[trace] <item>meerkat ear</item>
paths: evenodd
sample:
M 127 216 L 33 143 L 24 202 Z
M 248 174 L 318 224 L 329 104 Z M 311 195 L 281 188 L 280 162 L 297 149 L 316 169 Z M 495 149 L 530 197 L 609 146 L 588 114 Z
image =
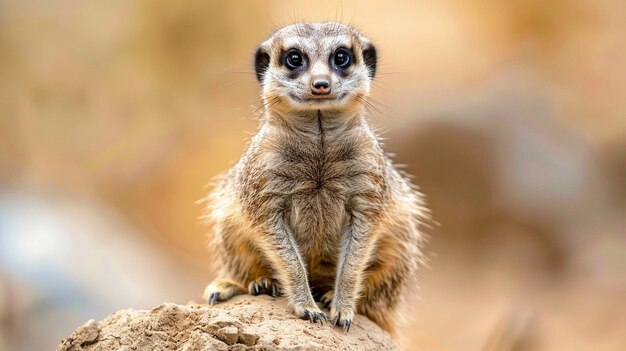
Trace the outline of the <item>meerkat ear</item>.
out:
M 377 63 L 377 52 L 375 47 L 371 42 L 366 42 L 363 49 L 362 54 L 364 62 L 369 71 L 369 75 L 372 80 L 375 76 Z
M 254 61 L 256 77 L 259 82 L 263 81 L 264 74 L 269 66 L 270 61 L 270 57 L 263 47 L 259 47 L 256 51 Z

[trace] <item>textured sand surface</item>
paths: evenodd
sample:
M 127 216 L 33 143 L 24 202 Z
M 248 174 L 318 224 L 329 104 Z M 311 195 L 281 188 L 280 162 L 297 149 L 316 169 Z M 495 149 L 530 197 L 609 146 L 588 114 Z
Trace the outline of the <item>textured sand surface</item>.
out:
M 151 310 L 123 310 L 112 314 L 102 321 L 96 322 L 92 320 L 80 327 L 68 338 L 63 341 L 56 351 L 85 350 L 399 350 L 398 346 L 389 335 L 365 317 L 357 315 L 348 334 L 344 333 L 339 327 L 333 328 L 329 324 L 321 325 L 298 319 L 292 313 L 282 299 L 276 299 L 266 296 L 253 297 L 245 295 L 215 306 L 163 304 Z

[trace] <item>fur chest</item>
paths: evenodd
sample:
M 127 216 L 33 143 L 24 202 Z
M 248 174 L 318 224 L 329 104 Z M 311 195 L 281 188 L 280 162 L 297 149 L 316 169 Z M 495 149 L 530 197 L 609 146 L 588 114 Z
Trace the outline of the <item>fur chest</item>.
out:
M 265 125 L 254 139 L 239 168 L 242 200 L 247 212 L 261 219 L 279 211 L 291 229 L 303 253 L 311 259 L 325 260 L 335 255 L 340 244 L 341 236 L 348 222 L 357 197 L 374 203 L 384 187 L 384 156 L 372 134 L 361 125 L 357 119 L 338 119 L 324 120 L 319 117 L 307 119 L 301 123 L 283 120 L 275 125 Z
M 302 251 L 313 260 L 316 255 L 324 259 L 335 252 L 340 245 L 341 236 L 349 220 L 350 204 L 352 198 L 360 193 L 370 191 L 376 187 L 373 175 L 381 168 L 376 157 L 371 156 L 375 153 L 374 144 L 356 129 L 330 123 L 322 123 L 321 118 L 316 124 L 303 126 L 278 135 L 274 140 L 274 147 L 266 160 L 267 174 L 266 190 L 281 198 L 287 221 Z

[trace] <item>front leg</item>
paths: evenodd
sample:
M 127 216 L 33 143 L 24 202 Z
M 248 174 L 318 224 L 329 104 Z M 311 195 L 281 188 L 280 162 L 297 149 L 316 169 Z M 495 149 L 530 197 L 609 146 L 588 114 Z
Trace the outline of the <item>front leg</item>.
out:
M 272 267 L 275 275 L 281 285 L 284 294 L 298 317 L 316 322 L 322 322 L 326 321 L 326 314 L 318 308 L 312 296 L 308 281 L 306 267 L 290 230 L 284 220 L 282 214 L 273 217 L 267 224 L 264 229 L 265 232 L 261 240 L 260 245 Z
M 334 294 L 331 304 L 331 320 L 334 325 L 342 325 L 345 331 L 349 331 L 354 315 L 359 294 L 362 290 L 364 272 L 372 252 L 373 248 L 373 235 L 369 221 L 364 214 L 353 213 L 343 238 L 337 271 Z

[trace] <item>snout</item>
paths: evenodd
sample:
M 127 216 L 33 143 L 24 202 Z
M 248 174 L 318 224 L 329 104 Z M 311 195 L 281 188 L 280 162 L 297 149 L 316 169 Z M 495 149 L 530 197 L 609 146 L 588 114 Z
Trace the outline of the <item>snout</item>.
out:
M 331 86 L 329 80 L 326 78 L 314 78 L 311 82 L 311 91 L 313 95 L 326 95 L 330 94 L 331 90 Z

